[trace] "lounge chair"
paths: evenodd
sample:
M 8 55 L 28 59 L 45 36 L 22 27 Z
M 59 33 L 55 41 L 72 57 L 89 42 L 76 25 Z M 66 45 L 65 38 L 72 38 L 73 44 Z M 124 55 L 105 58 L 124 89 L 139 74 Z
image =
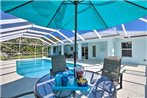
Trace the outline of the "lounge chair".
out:
M 64 55 L 54 55 L 56 56 L 51 56 L 52 70 L 51 68 L 50 72 L 52 75 L 56 75 L 58 72 L 62 72 L 67 70 L 68 69 L 66 65 L 66 59 Z

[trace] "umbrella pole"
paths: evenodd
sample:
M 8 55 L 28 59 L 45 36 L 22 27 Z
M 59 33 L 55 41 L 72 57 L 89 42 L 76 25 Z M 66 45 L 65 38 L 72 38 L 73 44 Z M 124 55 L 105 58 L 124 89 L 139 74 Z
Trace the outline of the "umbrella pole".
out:
M 77 43 L 77 10 L 79 1 L 78 3 L 78 1 L 74 1 L 75 9 L 75 36 L 74 49 L 74 70 L 75 76 L 76 78 L 76 74 L 75 70 L 76 66 L 77 52 L 77 45 L 76 47 Z

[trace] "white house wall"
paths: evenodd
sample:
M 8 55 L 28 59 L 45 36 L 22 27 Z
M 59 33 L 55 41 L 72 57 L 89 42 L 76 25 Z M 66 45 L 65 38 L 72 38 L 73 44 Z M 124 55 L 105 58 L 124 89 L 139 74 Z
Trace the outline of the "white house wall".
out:
M 127 39 L 117 38 L 113 38 L 105 39 L 93 42 L 89 42 L 88 45 L 88 58 L 91 59 L 95 59 L 93 58 L 92 57 L 92 48 L 91 48 L 94 43 L 96 46 L 96 59 L 101 60 L 99 61 L 103 61 L 106 56 L 114 55 L 115 56 L 120 56 L 120 57 L 122 56 L 121 43 L 124 42 L 132 41 L 132 57 L 122 57 L 122 63 L 131 64 L 141 64 L 145 65 L 145 64 L 147 65 L 147 37 L 138 37 L 134 38 Z M 110 54 L 111 52 L 112 50 L 112 54 Z M 111 43 L 111 47 L 110 45 Z M 146 61 L 144 61 L 145 59 Z
M 104 59 L 107 55 L 107 42 L 100 42 L 102 43 L 98 43 L 97 46 L 97 57 L 98 59 L 103 61 Z
M 123 57 L 122 59 L 122 63 L 131 64 L 142 64 L 147 65 L 147 37 L 142 37 L 130 38 L 124 39 L 126 38 L 119 38 L 115 37 L 117 38 L 109 38 L 97 39 L 85 40 L 84 42 L 80 41 L 78 43 L 84 44 L 82 43 L 87 43 L 88 47 L 88 59 L 97 59 L 101 61 L 103 61 L 106 56 L 114 55 L 115 56 L 120 56 L 120 57 L 122 56 L 121 43 L 124 42 L 132 41 L 132 57 Z M 92 47 L 91 47 L 94 43 L 96 46 L 96 58 L 92 58 Z M 73 51 L 70 50 L 70 46 L 66 47 L 66 44 L 64 47 L 64 51 L 65 53 L 69 53 L 70 55 L 71 51 L 73 54 Z M 69 45 L 71 45 L 70 43 Z M 110 46 L 111 44 L 111 48 Z
M 92 56 L 92 45 L 96 45 L 96 58 L 94 58 L 102 61 L 103 61 L 104 57 L 108 56 L 107 55 L 107 42 L 105 41 L 100 42 L 90 43 L 88 45 L 88 58 L 90 59 L 94 59 Z
M 125 39 L 115 39 L 114 42 L 115 55 L 118 56 L 122 56 L 121 51 L 121 43 L 124 42 L 132 41 L 132 57 L 123 57 L 122 59 L 122 63 L 126 63 L 129 64 L 127 63 L 136 64 L 146 64 L 147 66 L 147 61 L 143 61 L 146 60 L 147 60 L 147 37 L 141 37 L 137 38 Z

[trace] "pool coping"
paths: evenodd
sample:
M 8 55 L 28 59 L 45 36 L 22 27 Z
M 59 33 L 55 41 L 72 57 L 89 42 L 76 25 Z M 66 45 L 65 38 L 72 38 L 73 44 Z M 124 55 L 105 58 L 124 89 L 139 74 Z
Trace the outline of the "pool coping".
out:
M 45 57 L 41 58 L 33 58 L 21 59 L 17 59 L 16 62 L 19 61 L 31 60 L 38 59 L 42 59 L 51 60 L 51 58 L 48 58 Z M 73 63 L 75 62 L 71 61 L 66 60 L 66 63 L 70 63 L 75 64 Z M 85 63 L 78 63 L 76 64 L 82 65 Z

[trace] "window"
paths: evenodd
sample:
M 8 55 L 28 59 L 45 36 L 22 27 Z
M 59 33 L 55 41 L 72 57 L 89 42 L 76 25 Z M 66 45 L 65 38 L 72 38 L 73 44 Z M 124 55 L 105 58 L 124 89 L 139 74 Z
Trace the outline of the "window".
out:
M 82 47 L 82 56 L 84 56 L 84 47 Z
M 95 57 L 96 57 L 96 46 L 94 44 L 92 47 L 92 56 Z
M 73 51 L 73 47 L 71 47 L 71 51 Z
M 53 47 L 53 53 L 57 52 L 56 51 L 56 47 Z
M 125 57 L 132 57 L 132 42 L 122 42 L 121 46 L 122 50 L 122 56 Z

